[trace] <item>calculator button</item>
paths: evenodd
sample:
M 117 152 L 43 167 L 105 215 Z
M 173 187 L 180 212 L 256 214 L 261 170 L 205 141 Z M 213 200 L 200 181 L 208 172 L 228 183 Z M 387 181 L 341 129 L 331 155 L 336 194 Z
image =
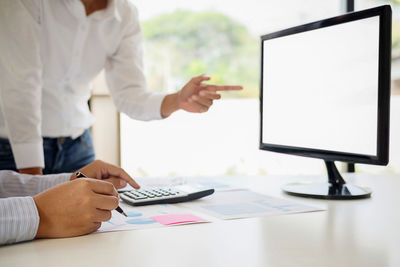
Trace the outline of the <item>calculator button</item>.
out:
M 136 197 L 134 195 L 128 192 L 127 192 L 124 194 L 130 197 Z
M 141 194 L 136 193 L 138 192 L 130 191 L 132 192 L 128 192 L 124 193 L 124 194 L 133 199 L 136 200 L 146 199 L 147 197 Z

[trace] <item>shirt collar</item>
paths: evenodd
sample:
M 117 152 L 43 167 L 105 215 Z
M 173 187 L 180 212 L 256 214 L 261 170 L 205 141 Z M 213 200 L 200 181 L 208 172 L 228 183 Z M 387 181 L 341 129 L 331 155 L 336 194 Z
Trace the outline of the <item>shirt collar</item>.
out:
M 121 17 L 116 2 L 119 0 L 108 0 L 107 6 L 106 9 L 100 10 L 95 12 L 88 16 L 91 18 L 98 20 L 102 20 L 111 18 L 115 18 L 116 20 L 121 21 Z M 65 0 L 67 7 L 74 16 L 79 19 L 83 19 L 86 18 L 86 14 L 85 9 L 83 3 L 79 0 Z
M 117 5 L 117 0 L 108 0 L 107 6 L 106 9 L 100 10 L 95 12 L 89 16 L 95 19 L 101 20 L 110 18 L 114 18 L 119 21 L 121 20 L 121 18 Z

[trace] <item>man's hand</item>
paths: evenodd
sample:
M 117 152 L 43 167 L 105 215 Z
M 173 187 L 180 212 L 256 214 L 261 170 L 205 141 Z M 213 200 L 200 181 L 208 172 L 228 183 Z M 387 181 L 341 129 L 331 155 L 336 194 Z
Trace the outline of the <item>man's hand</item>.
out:
M 98 160 L 93 162 L 78 170 L 80 172 L 90 178 L 101 179 L 111 183 L 118 189 L 125 187 L 127 183 L 131 185 L 134 189 L 139 189 L 140 187 L 123 169 L 108 163 Z M 77 178 L 74 172 L 71 177 L 71 181 Z
M 22 174 L 41 175 L 43 174 L 42 169 L 43 168 L 37 167 L 31 167 L 33 168 L 29 168 L 19 169 L 19 172 Z
M 204 81 L 210 80 L 210 77 L 204 75 L 200 75 L 191 79 L 178 93 L 167 95 L 164 100 L 161 107 L 161 114 L 163 117 L 167 117 L 177 110 L 182 109 L 189 112 L 198 113 L 202 113 L 208 111 L 214 100 L 217 100 L 221 98 L 221 95 L 216 92 L 219 91 L 242 90 L 242 86 L 223 86 L 201 83 Z
M 101 222 L 108 221 L 111 217 L 111 211 L 117 207 L 119 202 L 118 194 L 112 184 L 104 181 L 86 178 L 84 178 L 61 184 L 43 192 L 33 197 L 39 213 L 40 221 L 36 238 L 67 237 L 82 235 L 95 231 L 101 226 Z

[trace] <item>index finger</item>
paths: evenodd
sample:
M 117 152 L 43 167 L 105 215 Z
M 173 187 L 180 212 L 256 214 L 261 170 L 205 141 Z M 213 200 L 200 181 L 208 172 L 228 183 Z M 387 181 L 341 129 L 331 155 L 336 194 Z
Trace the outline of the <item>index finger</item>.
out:
M 206 90 L 215 92 L 218 91 L 227 91 L 238 90 L 242 90 L 243 88 L 242 86 L 232 85 L 208 85 L 204 84 L 203 86 Z
M 132 177 L 121 168 L 110 165 L 108 169 L 107 167 L 107 177 L 104 178 L 119 178 L 125 181 L 129 184 L 136 189 L 139 189 L 140 187 Z

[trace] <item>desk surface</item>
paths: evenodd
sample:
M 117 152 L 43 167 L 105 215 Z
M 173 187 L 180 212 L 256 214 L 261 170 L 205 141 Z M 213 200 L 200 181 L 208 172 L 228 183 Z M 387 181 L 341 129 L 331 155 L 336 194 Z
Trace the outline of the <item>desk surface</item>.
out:
M 253 190 L 275 196 L 297 200 L 305 203 L 321 205 L 327 211 L 225 221 L 201 224 L 107 233 L 99 233 L 73 238 L 46 240 L 38 240 L 4 247 L 0 247 L 0 266 L 173 266 L 177 267 L 234 266 L 364 266 L 400 266 L 400 193 L 400 175 L 357 175 L 345 175 L 346 181 L 370 187 L 373 191 L 372 198 L 363 200 L 341 201 L 330 201 L 296 198 L 281 193 L 279 187 L 287 182 L 306 180 L 305 177 L 259 176 L 243 177 L 246 184 Z M 323 181 L 321 177 L 306 177 L 310 181 Z

